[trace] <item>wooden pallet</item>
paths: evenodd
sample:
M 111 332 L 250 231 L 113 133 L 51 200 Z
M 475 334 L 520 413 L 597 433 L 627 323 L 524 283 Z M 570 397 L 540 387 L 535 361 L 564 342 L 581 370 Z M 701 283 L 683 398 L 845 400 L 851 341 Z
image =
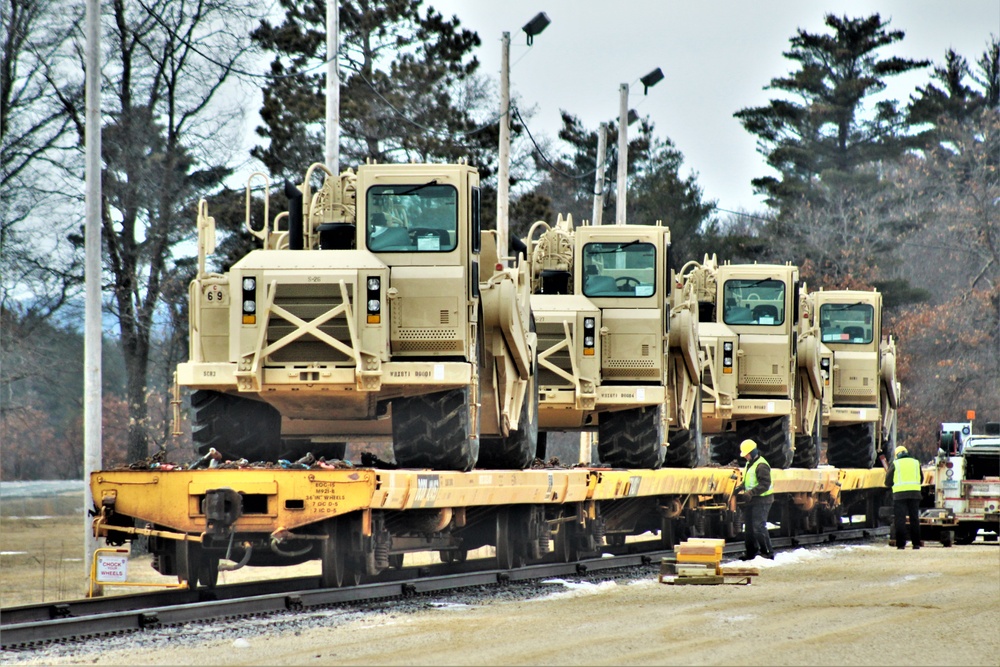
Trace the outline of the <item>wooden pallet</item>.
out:
M 720 584 L 747 585 L 752 582 L 752 578 L 760 574 L 759 568 L 749 567 L 723 567 L 719 564 L 701 563 L 687 563 L 675 561 L 671 558 L 662 558 L 659 578 L 659 582 L 674 585 L 716 585 Z

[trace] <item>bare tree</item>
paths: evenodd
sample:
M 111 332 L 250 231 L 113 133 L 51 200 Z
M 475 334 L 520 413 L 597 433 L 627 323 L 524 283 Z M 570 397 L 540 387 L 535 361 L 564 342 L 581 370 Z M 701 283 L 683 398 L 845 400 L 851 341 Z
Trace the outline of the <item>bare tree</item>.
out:
M 253 7 L 249 3 L 220 0 L 113 0 L 103 19 L 105 52 L 103 98 L 106 117 L 102 142 L 104 165 L 102 218 L 106 274 L 110 278 L 111 308 L 118 321 L 127 375 L 126 390 L 129 418 L 128 459 L 135 461 L 147 457 L 149 432 L 163 430 L 148 423 L 149 365 L 158 327 L 175 320 L 163 311 L 163 297 L 171 279 L 186 280 L 177 270 L 178 244 L 190 237 L 194 226 L 183 213 L 198 197 L 220 188 L 241 142 L 243 112 L 236 72 L 249 47 L 248 35 Z M 83 107 L 75 107 L 72 118 L 83 137 Z

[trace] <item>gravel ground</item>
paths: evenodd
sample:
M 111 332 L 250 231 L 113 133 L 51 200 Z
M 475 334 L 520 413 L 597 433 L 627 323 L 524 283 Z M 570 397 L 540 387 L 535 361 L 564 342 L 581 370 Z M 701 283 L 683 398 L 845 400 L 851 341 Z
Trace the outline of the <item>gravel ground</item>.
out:
M 717 665 L 1000 665 L 1000 546 L 995 542 L 950 548 L 930 543 L 919 553 L 890 548 L 880 543 L 821 547 L 780 552 L 775 562 L 756 560 L 762 574 L 749 586 L 676 586 L 659 584 L 655 570 L 647 569 L 589 581 L 578 579 L 496 588 L 482 588 L 449 595 L 380 602 L 361 608 L 332 608 L 207 624 L 196 624 L 18 652 L 0 652 L 1 664 L 198 665 L 309 665 L 313 664 L 418 665 L 622 664 Z

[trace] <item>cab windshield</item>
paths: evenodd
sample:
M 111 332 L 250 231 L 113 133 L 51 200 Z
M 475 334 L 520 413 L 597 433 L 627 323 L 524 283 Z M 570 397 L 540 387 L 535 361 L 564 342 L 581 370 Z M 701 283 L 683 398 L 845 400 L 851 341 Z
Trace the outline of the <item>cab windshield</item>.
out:
M 728 324 L 771 326 L 783 324 L 785 319 L 785 283 L 780 280 L 765 278 L 763 279 L 735 279 L 726 281 L 723 290 L 723 321 Z
M 823 304 L 820 308 L 820 323 L 822 342 L 858 344 L 867 344 L 872 342 L 873 338 L 874 307 L 870 304 L 860 303 L 852 304 Z
M 583 291 L 586 296 L 593 297 L 609 296 L 618 297 L 648 297 L 654 295 L 656 274 L 656 250 L 653 244 L 635 241 L 589 243 L 584 245 L 582 266 L 584 272 Z
M 435 180 L 424 184 L 380 185 L 369 187 L 366 196 L 366 242 L 369 250 L 377 252 L 446 252 L 456 249 L 458 233 L 458 191 L 453 185 L 439 185 Z

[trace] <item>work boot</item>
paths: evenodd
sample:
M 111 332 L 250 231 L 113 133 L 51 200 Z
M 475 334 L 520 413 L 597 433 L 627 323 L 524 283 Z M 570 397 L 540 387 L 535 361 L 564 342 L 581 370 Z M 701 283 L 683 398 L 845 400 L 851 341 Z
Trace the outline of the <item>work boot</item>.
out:
M 763 558 L 768 559 L 773 561 L 775 559 L 775 555 L 772 553 L 765 553 L 761 554 Z
M 746 561 L 753 560 L 756 556 L 756 554 L 752 555 L 748 554 L 743 554 L 738 558 L 742 561 Z

